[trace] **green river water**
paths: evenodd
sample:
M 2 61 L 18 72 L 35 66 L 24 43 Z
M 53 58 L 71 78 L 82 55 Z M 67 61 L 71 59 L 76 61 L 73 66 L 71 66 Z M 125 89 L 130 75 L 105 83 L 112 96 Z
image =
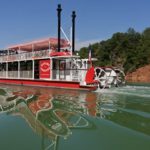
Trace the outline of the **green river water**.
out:
M 96 92 L 89 92 L 43 88 L 16 86 L 12 86 L 0 85 L 0 150 L 150 150 L 150 86 L 144 85 L 129 85 L 122 87 L 103 90 Z

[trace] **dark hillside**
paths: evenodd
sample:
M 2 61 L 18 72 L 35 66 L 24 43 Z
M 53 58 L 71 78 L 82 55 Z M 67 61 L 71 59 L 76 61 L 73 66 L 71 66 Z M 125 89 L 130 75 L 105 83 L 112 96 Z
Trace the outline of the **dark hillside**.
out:
M 112 37 L 110 39 L 97 43 L 90 45 L 92 50 L 92 57 L 94 57 L 98 59 L 98 60 L 95 65 L 98 66 L 114 66 L 122 68 L 127 73 L 135 71 L 135 70 L 148 64 L 150 64 L 150 28 L 146 28 L 142 33 L 136 32 L 133 28 L 129 28 L 127 32 L 124 33 L 118 32 L 112 35 Z M 86 58 L 88 57 L 88 53 L 89 47 L 85 47 L 80 49 L 79 54 L 82 58 Z

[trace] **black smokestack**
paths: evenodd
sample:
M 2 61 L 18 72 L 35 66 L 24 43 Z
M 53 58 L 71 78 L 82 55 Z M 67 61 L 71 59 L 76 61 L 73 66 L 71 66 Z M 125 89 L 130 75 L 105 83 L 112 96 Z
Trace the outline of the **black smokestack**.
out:
M 72 53 L 74 53 L 75 49 L 75 22 L 76 14 L 74 10 L 72 13 Z
M 58 20 L 58 52 L 60 52 L 60 46 L 61 32 L 61 13 L 62 9 L 61 8 L 61 4 L 58 4 L 57 12 Z

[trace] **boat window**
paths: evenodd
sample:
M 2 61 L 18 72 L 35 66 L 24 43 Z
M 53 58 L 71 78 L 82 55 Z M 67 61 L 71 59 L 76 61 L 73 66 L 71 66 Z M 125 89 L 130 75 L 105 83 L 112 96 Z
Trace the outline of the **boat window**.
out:
M 0 62 L 0 71 L 6 71 L 6 63 L 2 63 L 2 65 Z
M 17 71 L 18 69 L 18 62 L 9 62 L 8 65 L 8 71 Z
M 66 64 L 65 60 L 60 60 L 59 63 L 59 69 L 61 70 L 65 70 L 66 68 Z
M 71 61 L 70 60 L 66 60 L 66 70 L 71 69 Z
M 57 67 L 56 68 L 57 64 L 56 66 L 56 61 L 57 60 L 53 59 L 53 69 L 54 71 Z
M 0 56 L 4 56 L 8 54 L 8 50 L 0 50 Z

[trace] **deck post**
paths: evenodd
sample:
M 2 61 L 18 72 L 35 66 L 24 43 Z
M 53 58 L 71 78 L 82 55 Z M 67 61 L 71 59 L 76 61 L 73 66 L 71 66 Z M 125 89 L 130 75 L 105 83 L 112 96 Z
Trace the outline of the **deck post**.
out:
M 34 79 L 34 64 L 35 66 L 34 59 L 34 44 L 32 44 L 32 79 Z
M 6 78 L 8 78 L 8 62 L 9 54 L 9 50 L 7 50 L 7 56 L 6 69 Z
M 18 61 L 18 79 L 20 79 L 20 61 Z
M 52 70 L 52 63 L 51 58 L 49 58 L 50 62 L 50 67 L 49 65 L 50 69 L 50 81 L 52 78 L 52 74 L 51 76 Z M 51 47 L 50 43 L 50 39 L 49 42 L 49 51 L 48 58 L 50 55 L 51 49 L 50 45 Z
M 6 62 L 6 78 L 8 78 L 8 62 Z
M 50 50 L 50 39 L 48 45 L 49 43 L 49 52 Z
M 50 39 L 48 45 L 49 43 L 49 47 L 48 56 L 49 58 L 51 51 L 50 43 Z
M 32 79 L 34 79 L 34 66 L 35 64 L 33 59 L 32 62 L 32 68 L 33 72 L 32 75 Z
M 50 59 L 50 81 L 52 78 L 52 59 L 50 57 L 49 61 Z
M 20 79 L 20 60 L 21 60 L 18 56 L 18 79 Z M 20 46 L 19 48 L 19 57 L 20 55 Z

